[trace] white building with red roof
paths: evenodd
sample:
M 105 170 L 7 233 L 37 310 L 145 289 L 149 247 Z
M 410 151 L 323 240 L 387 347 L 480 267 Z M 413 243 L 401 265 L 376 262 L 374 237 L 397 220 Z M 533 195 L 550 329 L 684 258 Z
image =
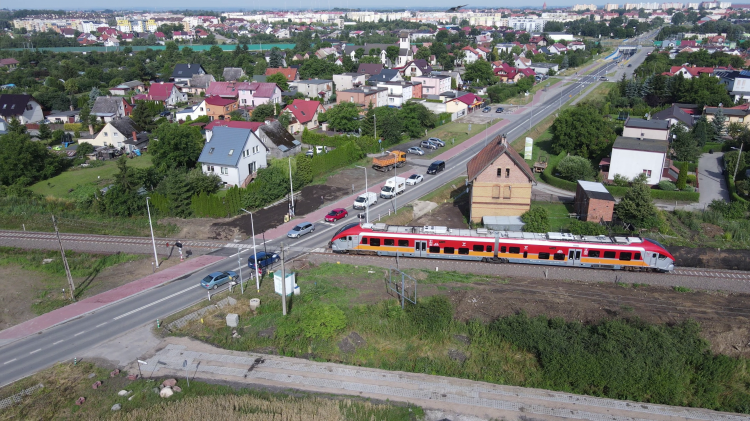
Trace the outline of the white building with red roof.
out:
M 281 89 L 274 83 L 267 83 L 253 82 L 239 89 L 239 107 L 255 107 L 267 103 L 281 103 Z
M 133 100 L 139 100 L 159 102 L 163 103 L 166 106 L 173 106 L 178 103 L 187 101 L 187 94 L 179 91 L 174 83 L 168 83 L 160 82 L 151 84 L 147 94 L 140 94 L 132 97 Z
M 296 99 L 282 111 L 292 117 L 288 130 L 291 134 L 302 132 L 305 128 L 312 129 L 319 127 L 318 118 L 319 113 L 325 112 L 325 110 L 319 101 Z

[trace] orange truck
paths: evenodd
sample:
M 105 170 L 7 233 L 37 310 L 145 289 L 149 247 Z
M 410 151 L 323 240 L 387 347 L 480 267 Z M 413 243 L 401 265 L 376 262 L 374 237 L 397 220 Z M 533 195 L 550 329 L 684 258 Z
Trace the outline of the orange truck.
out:
M 376 170 L 386 172 L 398 167 L 398 168 L 403 167 L 406 163 L 406 154 L 401 151 L 394 151 L 386 154 L 380 157 L 376 157 L 373 159 L 373 163 L 372 167 Z

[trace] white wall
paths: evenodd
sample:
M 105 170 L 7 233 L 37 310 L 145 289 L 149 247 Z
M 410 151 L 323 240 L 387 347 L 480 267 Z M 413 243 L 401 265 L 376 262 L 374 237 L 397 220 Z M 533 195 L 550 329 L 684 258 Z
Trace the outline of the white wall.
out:
M 194 108 L 194 111 L 190 112 L 187 109 L 176 112 L 176 119 L 186 121 L 187 117 L 190 116 L 192 121 L 202 116 L 206 116 L 206 105 L 204 100 Z
M 623 132 L 623 136 L 626 137 L 647 139 L 660 140 L 669 140 L 669 130 L 660 130 L 648 129 L 633 127 L 624 127 Z
M 90 143 L 94 146 L 107 146 L 120 147 L 124 146 L 124 142 L 126 139 L 119 131 L 114 128 L 111 124 L 107 123 L 105 126 Z M 125 134 L 126 136 L 130 134 Z
M 26 109 L 23 114 L 19 118 L 19 122 L 22 124 L 31 123 L 44 120 L 43 112 L 40 105 L 34 101 L 30 100 L 27 105 L 27 109 L 30 104 L 31 110 Z
M 613 180 L 616 174 L 627 177 L 631 180 L 646 170 L 651 170 L 651 174 L 646 183 L 650 185 L 658 184 L 661 178 L 665 157 L 664 153 L 640 151 L 613 148 L 612 153 L 610 168 L 608 175 L 608 180 Z

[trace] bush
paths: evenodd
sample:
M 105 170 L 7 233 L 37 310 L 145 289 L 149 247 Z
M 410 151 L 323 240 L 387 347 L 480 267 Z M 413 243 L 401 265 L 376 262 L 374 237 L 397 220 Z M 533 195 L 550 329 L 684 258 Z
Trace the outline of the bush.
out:
M 615 174 L 613 178 L 613 183 L 615 186 L 622 187 L 628 187 L 630 183 L 630 180 L 626 177 L 620 174 Z
M 426 299 L 418 300 L 416 305 L 411 305 L 406 308 L 409 319 L 419 332 L 423 334 L 435 334 L 449 327 L 453 317 L 452 305 L 445 296 L 436 295 Z
M 594 180 L 595 172 L 590 162 L 585 158 L 578 156 L 568 155 L 559 162 L 556 167 L 556 171 L 560 173 L 561 178 L 574 182 L 578 180 Z
M 347 318 L 343 311 L 334 305 L 318 303 L 312 303 L 303 306 L 300 310 L 285 318 L 279 326 L 276 335 L 280 338 L 290 341 L 302 337 L 313 340 L 318 339 L 330 339 L 345 328 L 347 324 Z
M 64 123 L 63 126 L 64 127 L 64 131 L 71 131 L 76 132 L 76 131 L 80 132 L 80 131 L 84 130 L 83 125 L 80 123 Z
M 369 136 L 363 136 L 359 137 L 355 136 L 348 136 L 344 135 L 330 136 L 310 131 L 305 128 L 302 134 L 302 142 L 312 145 L 327 146 L 333 148 L 338 148 L 353 143 L 360 147 L 365 153 L 375 153 L 380 151 L 380 145 L 375 137 Z
M 570 232 L 575 235 L 587 235 L 592 236 L 603 235 L 607 234 L 607 228 L 600 224 L 592 222 L 587 221 L 573 220 L 569 227 Z
M 660 189 L 664 191 L 673 191 L 677 190 L 677 188 L 675 184 L 670 181 L 666 180 L 664 180 L 658 183 L 659 190 Z
M 537 207 L 531 207 L 531 209 L 522 215 L 521 219 L 525 224 L 523 228 L 524 232 L 532 232 L 543 233 L 549 231 L 549 216 L 547 211 L 545 208 Z
M 352 164 L 365 156 L 361 149 L 354 143 L 349 143 L 325 154 L 318 154 L 311 158 L 311 165 L 313 177 L 320 176 L 327 174 L 339 168 Z
M 696 182 L 697 178 L 695 174 L 688 174 L 687 177 L 687 183 L 694 186 Z

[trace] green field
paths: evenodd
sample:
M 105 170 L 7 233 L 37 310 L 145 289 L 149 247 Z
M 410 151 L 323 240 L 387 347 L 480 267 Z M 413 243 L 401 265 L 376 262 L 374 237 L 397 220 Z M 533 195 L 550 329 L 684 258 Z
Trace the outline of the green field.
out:
M 427 158 L 438 155 L 455 146 L 460 144 L 466 140 L 483 131 L 489 125 L 479 124 L 473 124 L 458 122 L 451 122 L 428 131 L 426 138 L 439 138 L 445 142 L 447 146 L 434 150 L 425 149 L 426 154 L 423 158 Z M 502 120 L 498 118 L 494 120 L 493 124 Z M 471 125 L 471 130 L 468 129 Z
M 70 198 L 69 191 L 79 185 L 93 183 L 98 183 L 99 186 L 104 187 L 108 185 L 113 179 L 114 175 L 118 172 L 116 159 L 115 160 L 101 161 L 105 165 L 89 168 L 82 168 L 80 167 L 72 168 L 50 179 L 39 182 L 29 187 L 33 192 L 45 196 L 52 196 L 62 198 Z M 151 155 L 145 155 L 128 160 L 128 166 L 136 168 L 146 168 L 151 166 Z
M 531 207 L 539 207 L 547 210 L 549 218 L 549 232 L 559 232 L 568 228 L 573 219 L 569 217 L 569 213 L 574 213 L 573 204 L 565 204 L 557 202 L 544 202 L 535 201 L 531 202 Z

